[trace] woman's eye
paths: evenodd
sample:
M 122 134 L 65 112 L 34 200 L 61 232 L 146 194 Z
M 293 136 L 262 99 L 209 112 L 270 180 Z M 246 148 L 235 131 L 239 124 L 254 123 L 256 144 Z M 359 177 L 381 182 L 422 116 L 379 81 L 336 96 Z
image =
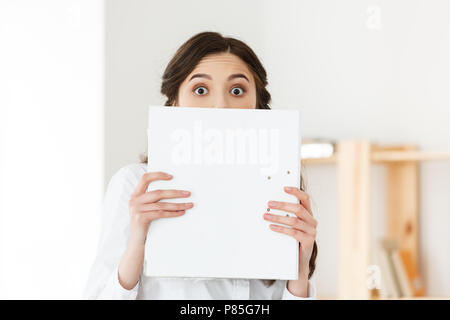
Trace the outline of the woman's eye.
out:
M 199 87 L 195 89 L 194 92 L 198 95 L 203 95 L 207 93 L 209 91 L 204 87 Z
M 232 94 L 238 96 L 242 95 L 245 91 L 241 88 L 240 87 L 236 87 L 231 90 Z

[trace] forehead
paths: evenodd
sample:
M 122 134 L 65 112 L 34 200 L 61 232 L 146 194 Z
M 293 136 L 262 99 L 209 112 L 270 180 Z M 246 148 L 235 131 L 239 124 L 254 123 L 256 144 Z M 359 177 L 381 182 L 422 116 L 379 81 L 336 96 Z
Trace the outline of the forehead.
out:
M 242 59 L 235 55 L 230 53 L 222 53 L 220 54 L 214 54 L 203 57 L 191 73 L 191 74 L 198 73 L 207 73 L 212 74 L 218 72 L 229 74 L 230 73 L 237 73 L 237 72 L 245 74 L 249 79 L 253 78 L 251 73 L 246 63 Z

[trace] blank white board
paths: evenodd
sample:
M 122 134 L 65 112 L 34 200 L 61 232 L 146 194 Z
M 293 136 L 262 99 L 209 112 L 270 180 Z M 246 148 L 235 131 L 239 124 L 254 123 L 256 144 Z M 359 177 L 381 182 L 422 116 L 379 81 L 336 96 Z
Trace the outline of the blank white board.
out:
M 163 277 L 274 279 L 298 279 L 298 241 L 287 235 L 272 231 L 269 227 L 270 222 L 262 219 L 270 200 L 298 203 L 297 199 L 283 190 L 284 186 L 300 186 L 300 144 L 299 112 L 295 110 L 278 110 L 182 107 L 150 106 L 148 123 L 148 171 L 163 171 L 173 175 L 172 179 L 151 182 L 147 191 L 162 189 L 191 190 L 191 197 L 160 200 L 166 202 L 194 202 L 194 207 L 179 217 L 154 220 L 149 227 L 145 250 L 144 274 L 148 276 Z M 294 216 L 294 214 L 279 210 L 270 209 L 271 213 Z

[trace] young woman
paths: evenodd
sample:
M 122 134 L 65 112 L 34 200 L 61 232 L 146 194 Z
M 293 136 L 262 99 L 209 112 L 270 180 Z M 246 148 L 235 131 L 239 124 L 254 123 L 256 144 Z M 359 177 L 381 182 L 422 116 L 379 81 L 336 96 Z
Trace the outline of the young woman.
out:
M 171 218 L 186 214 L 195 205 L 186 199 L 186 203 L 170 203 L 159 200 L 175 198 L 189 198 L 189 190 L 154 190 L 147 192 L 147 188 L 155 180 L 171 180 L 170 173 L 158 172 L 146 172 L 147 157 L 141 163 L 128 165 L 120 169 L 110 180 L 104 201 L 103 226 L 96 259 L 92 268 L 84 296 L 90 299 L 314 299 L 316 295 L 314 282 L 310 279 L 314 272 L 317 253 L 316 236 L 317 221 L 313 216 L 308 195 L 302 189 L 285 187 L 285 191 L 298 199 L 299 203 L 268 201 L 268 207 L 294 213 L 296 217 L 267 214 L 261 215 L 261 219 L 282 224 L 285 226 L 269 225 L 272 230 L 294 238 L 299 241 L 299 261 L 298 280 L 219 279 L 197 278 L 173 278 L 147 277 L 142 274 L 146 235 L 151 221 L 162 218 Z M 203 32 L 192 37 L 179 48 L 164 72 L 161 93 L 167 97 L 166 106 L 270 109 L 269 104 L 271 97 L 266 89 L 267 81 L 266 72 L 256 55 L 244 42 L 231 38 L 226 38 L 215 32 Z

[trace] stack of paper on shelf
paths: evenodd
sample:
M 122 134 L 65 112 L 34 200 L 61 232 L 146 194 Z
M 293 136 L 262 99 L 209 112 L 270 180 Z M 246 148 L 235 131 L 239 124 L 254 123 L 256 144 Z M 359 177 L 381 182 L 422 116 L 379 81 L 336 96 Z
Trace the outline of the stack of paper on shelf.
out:
M 377 248 L 377 258 L 381 273 L 381 281 L 380 296 L 383 298 L 403 298 L 423 296 L 425 292 L 423 282 L 414 264 L 411 252 L 408 250 L 400 247 L 397 241 L 385 238 L 379 241 Z

